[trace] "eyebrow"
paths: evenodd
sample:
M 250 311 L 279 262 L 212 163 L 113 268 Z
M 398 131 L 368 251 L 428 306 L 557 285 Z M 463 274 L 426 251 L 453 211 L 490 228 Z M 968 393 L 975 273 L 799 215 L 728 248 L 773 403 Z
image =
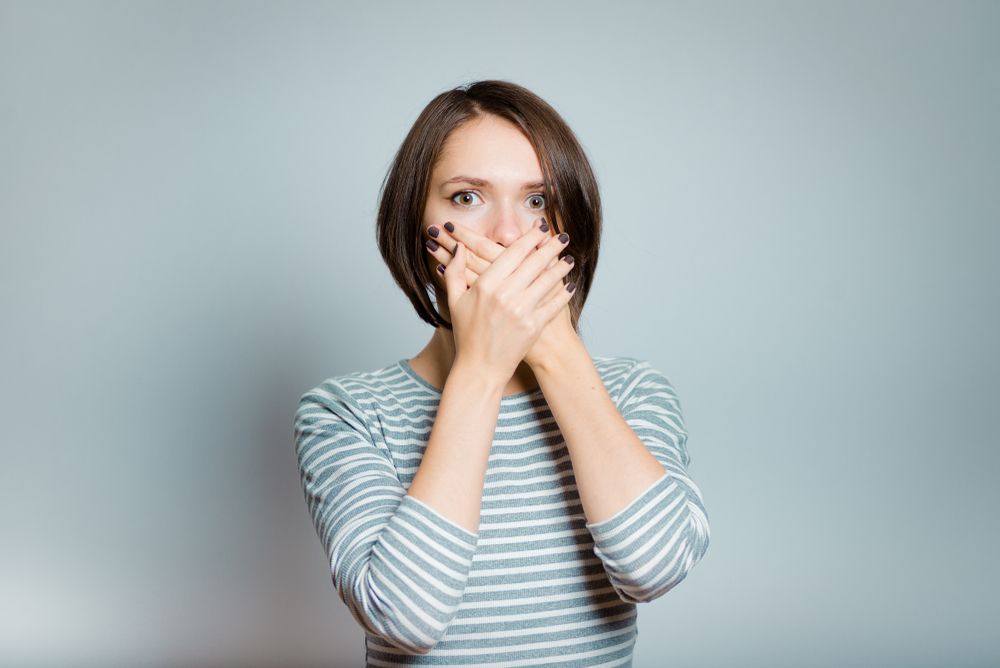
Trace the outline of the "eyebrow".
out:
M 443 185 L 462 182 L 463 183 L 468 183 L 477 187 L 490 187 L 491 185 L 489 181 L 470 176 L 460 175 L 451 178 L 443 182 Z M 533 182 L 531 183 L 527 183 L 522 186 L 522 190 L 537 189 L 541 189 L 545 187 L 545 182 Z

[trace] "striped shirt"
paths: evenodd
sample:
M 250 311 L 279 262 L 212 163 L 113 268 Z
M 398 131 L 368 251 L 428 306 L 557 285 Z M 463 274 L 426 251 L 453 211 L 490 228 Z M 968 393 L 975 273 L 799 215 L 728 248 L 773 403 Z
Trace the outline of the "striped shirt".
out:
M 638 632 L 636 604 L 658 598 L 680 583 L 706 552 L 709 541 L 709 521 L 700 490 L 688 474 L 687 435 L 678 398 L 669 380 L 647 362 L 629 357 L 591 357 L 622 417 L 667 471 L 624 508 L 602 522 L 587 522 L 580 502 L 568 450 L 540 388 L 502 397 L 484 483 L 479 530 L 473 533 L 407 493 L 433 427 L 441 392 L 417 374 L 405 359 L 380 369 L 331 377 L 301 396 L 294 422 L 295 449 L 307 506 L 325 551 L 336 592 L 366 633 L 366 666 L 630 666 Z

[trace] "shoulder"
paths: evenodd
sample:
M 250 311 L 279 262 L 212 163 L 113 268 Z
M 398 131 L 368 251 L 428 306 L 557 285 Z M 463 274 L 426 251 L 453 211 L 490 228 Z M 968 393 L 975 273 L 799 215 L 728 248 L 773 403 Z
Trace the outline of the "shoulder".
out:
M 333 414 L 345 420 L 366 423 L 370 420 L 381 398 L 386 396 L 385 389 L 394 376 L 395 364 L 373 370 L 348 372 L 328 377 L 301 394 L 298 401 L 298 412 L 319 410 Z
M 679 404 L 676 390 L 668 375 L 655 363 L 649 360 L 632 356 L 619 356 L 617 357 L 594 357 L 595 364 L 604 379 L 609 391 L 619 408 L 636 399 L 657 397 L 670 403 Z
M 626 393 L 638 365 L 643 364 L 643 360 L 630 356 L 592 356 L 593 363 L 603 380 L 609 394 L 617 405 L 621 405 L 621 400 Z

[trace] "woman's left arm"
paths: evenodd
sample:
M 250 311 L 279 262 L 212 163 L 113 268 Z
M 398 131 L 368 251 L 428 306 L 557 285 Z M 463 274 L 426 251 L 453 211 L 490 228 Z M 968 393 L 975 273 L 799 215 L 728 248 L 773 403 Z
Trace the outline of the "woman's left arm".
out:
M 643 361 L 631 368 L 623 393 L 630 395 L 620 402 L 629 406 L 624 417 L 609 394 L 581 339 L 561 328 L 559 337 L 540 340 L 528 361 L 569 450 L 578 491 L 595 545 L 595 554 L 600 557 L 620 598 L 629 602 L 648 602 L 674 588 L 703 556 L 710 540 L 707 516 L 699 489 L 687 475 L 686 430 L 669 380 Z
M 646 602 L 664 594 L 679 583 L 706 552 L 709 539 L 708 519 L 698 487 L 687 474 L 686 430 L 669 380 L 644 363 L 633 366 L 616 406 L 575 329 L 567 305 L 548 323 L 523 360 L 532 370 L 566 442 L 596 556 L 600 558 L 619 597 L 628 602 Z M 433 256 L 444 263 L 449 262 L 457 239 L 471 249 L 470 286 L 505 248 L 462 225 L 449 224 L 436 236 L 441 246 Z M 557 278 L 547 298 L 552 298 L 566 286 Z
M 587 520 L 592 523 L 602 522 L 625 508 L 655 481 L 663 476 L 667 471 L 627 424 L 611 398 L 582 341 L 576 339 L 544 356 L 531 367 L 569 449 L 581 500 Z

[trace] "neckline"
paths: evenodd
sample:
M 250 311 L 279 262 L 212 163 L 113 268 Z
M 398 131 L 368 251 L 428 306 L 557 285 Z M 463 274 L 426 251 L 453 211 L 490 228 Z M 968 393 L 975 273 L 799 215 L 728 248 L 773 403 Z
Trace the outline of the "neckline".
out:
M 423 388 L 439 398 L 442 394 L 442 390 L 434 386 L 416 372 L 412 367 L 407 359 L 403 358 L 397 362 L 397 366 L 410 378 Z M 530 397 L 542 392 L 540 386 L 534 389 L 507 395 L 502 395 L 501 402 L 515 401 Z

